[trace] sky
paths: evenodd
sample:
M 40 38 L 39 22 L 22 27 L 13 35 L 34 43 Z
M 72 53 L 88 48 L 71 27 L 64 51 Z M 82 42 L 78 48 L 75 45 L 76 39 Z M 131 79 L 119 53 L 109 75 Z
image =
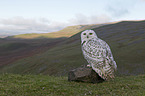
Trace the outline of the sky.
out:
M 14 34 L 35 33 L 41 33 L 54 32 L 62 29 L 68 26 L 78 25 L 93 24 L 98 24 L 111 22 L 129 20 L 145 20 L 145 0 L 0 0 L 0 35 L 10 34 Z

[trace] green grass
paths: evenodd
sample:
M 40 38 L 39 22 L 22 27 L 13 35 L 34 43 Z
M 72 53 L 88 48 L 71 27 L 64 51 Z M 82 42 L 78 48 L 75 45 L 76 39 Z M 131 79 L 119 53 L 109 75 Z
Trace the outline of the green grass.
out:
M 78 82 L 69 82 L 67 81 L 67 77 L 55 77 L 43 75 L 23 75 L 5 74 L 1 74 L 0 77 L 0 96 L 145 96 L 145 90 L 144 92 L 145 86 L 145 75 L 133 76 L 116 77 L 115 79 L 110 81 L 106 81 L 102 83 L 97 84 Z

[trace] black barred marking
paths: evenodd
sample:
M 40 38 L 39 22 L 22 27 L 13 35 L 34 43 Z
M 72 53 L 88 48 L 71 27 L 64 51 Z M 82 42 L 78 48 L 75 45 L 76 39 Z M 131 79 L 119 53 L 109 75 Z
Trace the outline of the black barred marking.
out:
M 87 41 L 82 41 L 84 42 L 80 45 L 82 45 Z
M 82 46 L 82 49 L 90 56 L 94 58 L 100 59 L 102 57 L 106 56 L 106 52 L 105 48 L 101 47 L 101 45 L 98 40 L 98 43 L 96 40 L 92 39 L 90 40 L 86 43 L 86 44 Z

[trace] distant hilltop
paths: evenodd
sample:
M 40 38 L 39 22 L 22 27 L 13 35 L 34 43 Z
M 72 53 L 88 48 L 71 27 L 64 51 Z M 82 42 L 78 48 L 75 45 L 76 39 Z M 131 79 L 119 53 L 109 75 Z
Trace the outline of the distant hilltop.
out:
M 8 36 L 7 35 L 0 35 L 0 38 L 4 38 Z
M 16 35 L 21 33 L 19 32 L 0 32 L 0 38 L 4 38 L 8 36 L 11 36 Z
M 34 39 L 38 38 L 36 39 L 47 38 L 59 38 L 66 37 L 70 37 L 78 33 L 79 32 L 83 31 L 84 30 L 96 28 L 107 24 L 91 24 L 89 25 L 83 25 L 69 26 L 59 31 L 46 33 L 32 33 L 22 34 L 10 36 L 7 38 L 12 38 L 27 39 L 33 39 L 36 38 Z

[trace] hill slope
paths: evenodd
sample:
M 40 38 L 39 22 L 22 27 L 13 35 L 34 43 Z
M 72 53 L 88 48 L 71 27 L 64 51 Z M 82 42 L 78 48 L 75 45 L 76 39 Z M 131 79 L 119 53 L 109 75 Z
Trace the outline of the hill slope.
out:
M 48 39 L 50 38 L 46 39 L 22 39 L 6 38 L 2 38 L 4 39 L 0 39 L 0 68 L 7 65 L 12 63 L 13 62 L 20 59 L 32 56 L 36 54 L 44 52 L 49 49 L 56 45 L 56 44 L 65 40 L 67 38 L 58 38 Z
M 22 75 L 6 74 L 2 74 L 4 75 L 0 75 L 0 95 L 3 96 L 15 96 L 13 95 L 20 96 L 63 96 L 106 96 L 144 96 L 145 94 L 145 90 L 144 92 L 145 86 L 145 75 L 136 76 L 132 76 L 118 77 L 113 80 L 110 81 L 97 84 L 86 83 L 76 82 L 68 82 L 66 77 L 55 77 L 39 75 Z
M 53 47 L 60 42 L 64 41 L 67 38 L 83 30 L 88 29 L 94 28 L 104 25 L 102 24 L 94 24 L 92 25 L 85 25 L 71 26 L 64 28 L 64 29 L 57 32 L 48 33 L 36 34 L 35 33 L 29 34 L 24 34 L 12 36 L 10 36 L 6 38 L 0 38 L 0 68 L 6 65 L 11 64 L 16 61 L 20 59 L 32 56 L 36 54 L 44 52 L 49 49 Z
M 118 66 L 118 74 L 124 75 L 123 74 L 131 75 L 144 74 L 145 72 L 145 59 L 144 61 L 145 55 L 145 49 L 144 51 L 145 45 L 145 21 L 128 22 L 126 21 L 124 22 L 119 22 L 119 23 L 102 26 L 98 28 L 92 29 L 95 30 L 99 38 L 100 38 L 106 41 L 110 46 L 113 54 Z M 10 65 L 5 67 L 0 70 L 1 73 L 6 72 L 10 73 L 29 74 L 27 73 L 35 74 L 39 74 L 60 75 L 67 75 L 68 71 L 71 69 L 82 66 L 87 64 L 86 60 L 84 59 L 81 51 L 80 40 L 80 33 L 78 33 L 73 36 L 64 40 L 64 41 L 59 43 L 54 47 L 48 50 L 43 53 L 35 55 L 34 56 L 19 60 L 15 62 Z

